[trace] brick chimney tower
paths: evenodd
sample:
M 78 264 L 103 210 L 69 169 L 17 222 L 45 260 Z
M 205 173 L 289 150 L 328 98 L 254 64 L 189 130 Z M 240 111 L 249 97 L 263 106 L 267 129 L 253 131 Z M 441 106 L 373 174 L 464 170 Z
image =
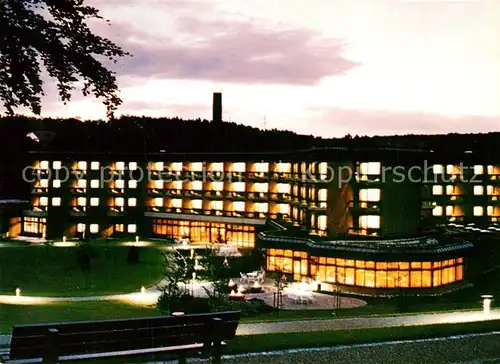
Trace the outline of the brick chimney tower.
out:
M 213 115 L 212 122 L 215 123 L 222 123 L 222 93 L 220 92 L 214 92 L 213 95 Z

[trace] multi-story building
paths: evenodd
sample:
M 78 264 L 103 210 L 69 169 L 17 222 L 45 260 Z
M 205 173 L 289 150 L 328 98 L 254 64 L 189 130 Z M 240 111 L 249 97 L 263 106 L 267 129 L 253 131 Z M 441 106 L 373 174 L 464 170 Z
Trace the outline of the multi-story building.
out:
M 356 150 L 333 148 L 282 153 L 250 154 L 174 154 L 162 153 L 139 155 L 33 153 L 34 164 L 22 172 L 32 185 L 32 208 L 23 212 L 20 234 L 57 239 L 81 236 L 93 238 L 129 236 L 142 238 L 187 237 L 194 243 L 222 243 L 244 248 L 259 248 L 265 252 L 267 270 L 287 273 L 298 279 L 309 277 L 325 283 L 336 283 L 346 286 L 387 289 L 399 287 L 421 289 L 431 289 L 464 281 L 469 271 L 467 257 L 475 236 L 495 236 L 500 218 L 500 164 L 468 153 L 460 156 L 437 156 L 431 151 L 390 149 Z M 453 227 L 454 232 L 441 233 L 434 230 L 438 226 Z M 468 235 L 457 234 L 460 229 Z

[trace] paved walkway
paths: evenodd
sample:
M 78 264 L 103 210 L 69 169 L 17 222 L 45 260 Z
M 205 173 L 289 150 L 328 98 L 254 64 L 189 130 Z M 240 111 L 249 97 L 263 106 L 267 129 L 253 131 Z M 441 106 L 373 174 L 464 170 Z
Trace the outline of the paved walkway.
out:
M 264 323 L 240 324 L 237 331 L 237 335 L 250 335 L 272 333 L 289 332 L 323 331 L 368 328 L 373 328 L 403 326 L 412 326 L 447 323 L 455 323 L 481 321 L 500 319 L 500 309 L 494 309 L 487 316 L 481 311 L 444 312 L 444 313 L 381 316 L 337 319 L 326 319 L 295 321 L 274 322 Z

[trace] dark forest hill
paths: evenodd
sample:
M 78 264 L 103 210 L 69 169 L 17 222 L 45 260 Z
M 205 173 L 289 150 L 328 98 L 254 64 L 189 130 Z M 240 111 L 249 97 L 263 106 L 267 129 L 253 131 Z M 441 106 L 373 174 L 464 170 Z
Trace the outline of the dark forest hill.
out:
M 83 122 L 76 119 L 41 119 L 22 117 L 10 117 L 0 118 L 0 140 L 3 148 L 5 141 L 11 140 L 21 151 L 25 148 L 40 149 L 42 144 L 23 141 L 26 134 L 39 130 L 48 130 L 56 133 L 55 139 L 45 146 L 48 150 L 61 151 L 140 152 L 158 152 L 162 150 L 169 152 L 239 152 L 286 151 L 316 147 L 344 147 L 355 148 L 394 147 L 414 149 L 428 149 L 436 151 L 463 152 L 468 150 L 480 153 L 493 154 L 499 153 L 500 132 L 480 134 L 414 135 L 363 137 L 348 135 L 342 138 L 323 138 L 310 135 L 298 135 L 291 131 L 265 130 L 229 122 L 214 124 L 206 120 L 192 120 L 125 116 L 108 122 L 102 121 L 89 121 Z

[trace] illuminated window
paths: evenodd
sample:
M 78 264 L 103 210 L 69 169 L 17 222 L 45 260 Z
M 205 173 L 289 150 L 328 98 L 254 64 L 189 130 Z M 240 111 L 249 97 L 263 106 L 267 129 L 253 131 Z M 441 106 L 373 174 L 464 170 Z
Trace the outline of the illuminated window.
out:
M 484 166 L 480 165 L 475 165 L 474 168 L 474 173 L 475 175 L 479 175 L 484 173 Z
M 278 163 L 277 166 L 277 172 L 282 173 L 290 173 L 291 171 L 291 164 L 289 163 Z
M 326 230 L 327 226 L 327 216 L 325 215 L 320 215 L 318 218 L 318 229 L 322 230 Z
M 136 224 L 128 224 L 127 228 L 127 232 L 130 233 L 136 233 Z
M 95 161 L 91 162 L 91 170 L 99 170 L 100 164 L 98 161 Z
M 379 162 L 365 162 L 360 164 L 360 170 L 361 174 L 372 175 L 379 175 L 381 172 L 381 163 Z
M 128 183 L 128 188 L 133 189 L 137 188 L 137 180 L 129 180 Z
M 181 208 L 182 206 L 182 199 L 172 199 L 171 206 L 175 208 Z
M 49 169 L 49 162 L 47 161 L 41 161 L 40 164 L 40 169 L 45 170 Z
M 77 182 L 77 187 L 80 188 L 86 188 L 87 184 L 87 180 L 83 179 L 78 179 Z
M 494 210 L 493 206 L 487 206 L 487 216 L 492 216 L 494 214 Z
M 192 189 L 197 191 L 202 190 L 202 185 L 203 185 L 202 181 L 193 181 L 191 187 L 192 185 Z
M 77 232 L 81 233 L 85 232 L 85 224 L 81 223 L 78 223 L 77 226 Z
M 203 163 L 201 162 L 192 162 L 191 165 L 191 171 L 195 171 L 200 172 L 198 171 L 203 171 Z
M 115 188 L 119 189 L 123 189 L 125 185 L 125 184 L 124 180 L 116 180 L 115 183 Z
M 115 224 L 115 232 L 124 232 L 124 224 Z
M 47 188 L 48 186 L 48 181 L 47 179 L 44 179 L 40 180 L 40 187 L 43 188 Z
M 442 195 L 443 193 L 443 186 L 439 185 L 434 185 L 432 189 L 432 194 L 435 195 Z
M 172 171 L 182 171 L 183 167 L 182 162 L 175 162 L 171 164 L 171 167 Z
M 327 162 L 321 162 L 318 167 L 319 171 L 320 174 L 325 175 L 328 173 L 328 166 Z
M 163 207 L 163 198 L 159 197 L 154 199 L 154 206 L 159 207 Z
M 233 204 L 233 211 L 245 211 L 245 202 L 241 201 L 234 201 Z
M 59 197 L 53 197 L 52 200 L 52 206 L 60 206 L 61 204 L 61 198 Z
M 223 210 L 223 201 L 211 201 L 211 209 L 216 210 Z
M 483 186 L 479 186 L 477 185 L 473 187 L 474 195 L 483 195 L 484 193 L 484 188 Z
M 53 165 L 53 169 L 58 170 L 56 169 L 60 169 L 62 168 L 62 164 L 61 161 L 55 161 L 51 164 Z
M 222 182 L 212 182 L 212 189 L 215 191 L 222 191 L 223 189 L 224 183 Z
M 192 208 L 195 209 L 202 209 L 202 200 L 192 200 Z
M 265 173 L 269 171 L 269 163 L 265 162 L 259 162 L 261 163 L 256 163 L 254 164 L 254 168 L 255 172 Z
M 452 195 L 454 192 L 454 186 L 452 185 L 447 185 L 446 188 L 446 194 L 448 195 Z
M 490 185 L 488 185 L 486 189 L 487 195 L 493 195 L 494 193 L 494 187 Z
M 152 183 L 154 183 L 154 188 L 157 189 L 163 189 L 163 187 L 164 181 L 162 180 L 156 180 Z
M 359 197 L 360 201 L 370 201 L 375 202 L 380 201 L 380 189 L 361 189 L 359 193 Z
M 210 171 L 215 172 L 223 172 L 224 170 L 224 163 L 220 162 L 213 162 L 215 163 L 211 163 L 210 167 Z
M 122 171 L 125 170 L 125 163 L 123 162 L 116 162 L 116 170 Z
M 446 173 L 449 174 L 454 174 L 454 169 L 455 171 L 454 165 L 447 165 L 446 168 Z
M 268 192 L 268 183 L 255 183 L 254 186 L 254 192 L 264 193 Z
M 137 202 L 136 198 L 129 198 L 128 201 L 128 206 L 133 207 L 135 207 L 137 203 Z
M 278 205 L 279 207 L 279 213 L 284 214 L 290 214 L 290 205 L 286 204 L 280 204 Z
M 99 188 L 100 186 L 99 180 L 91 180 L 90 183 L 90 187 L 93 188 Z
M 90 200 L 90 205 L 93 206 L 98 206 L 99 204 L 99 198 L 97 197 L 91 197 Z
M 175 189 L 180 190 L 183 188 L 183 182 L 181 181 L 173 181 L 172 185 L 173 187 L 171 188 Z
M 137 170 L 138 166 L 137 162 L 129 162 L 128 166 L 129 168 L 129 170 L 134 171 L 132 170 Z
M 437 165 L 433 165 L 433 173 L 437 175 L 440 174 L 442 175 L 444 173 L 444 169 L 443 165 L 439 165 L 435 164 Z
M 53 180 L 53 187 L 56 188 L 60 188 L 61 186 L 61 180 Z
M 483 216 L 484 210 L 485 209 L 481 206 L 474 206 L 473 211 L 473 215 L 476 216 Z
M 155 162 L 153 168 L 156 171 L 163 171 L 164 169 L 164 163 L 162 162 Z
M 256 211 L 262 213 L 267 213 L 268 211 L 268 203 L 256 203 Z
M 77 205 L 80 206 L 86 206 L 86 198 L 84 197 L 78 197 L 77 200 Z
M 319 201 L 323 201 L 323 202 L 327 201 L 327 189 L 322 189 L 318 191 L 318 197 Z
M 487 173 L 488 175 L 492 175 L 494 171 L 494 169 L 492 165 L 488 165 L 487 168 Z
M 454 211 L 454 207 L 452 206 L 446 206 L 446 215 L 448 216 L 452 216 Z
M 277 192 L 280 193 L 285 193 L 289 194 L 291 190 L 291 186 L 290 184 L 286 184 L 281 183 L 277 184 Z
M 437 216 L 443 216 L 443 206 L 437 206 L 432 209 L 432 215 Z
M 87 162 L 85 161 L 79 161 L 77 165 L 79 170 L 86 170 L 87 168 Z
M 232 163 L 232 167 L 231 171 L 236 172 L 245 172 L 245 170 L 246 166 L 244 162 L 238 162 L 236 163 Z
M 90 224 L 90 233 L 94 234 L 98 233 L 99 229 L 99 225 L 97 224 Z
M 366 215 L 364 216 L 360 216 L 359 219 L 359 225 L 361 228 L 376 229 L 380 228 L 380 216 L 376 215 Z
M 232 191 L 239 192 L 244 192 L 245 190 L 245 182 L 234 182 L 231 184 L 232 190 Z
M 115 206 L 119 207 L 123 207 L 124 205 L 124 198 L 122 197 L 119 197 L 115 198 Z

